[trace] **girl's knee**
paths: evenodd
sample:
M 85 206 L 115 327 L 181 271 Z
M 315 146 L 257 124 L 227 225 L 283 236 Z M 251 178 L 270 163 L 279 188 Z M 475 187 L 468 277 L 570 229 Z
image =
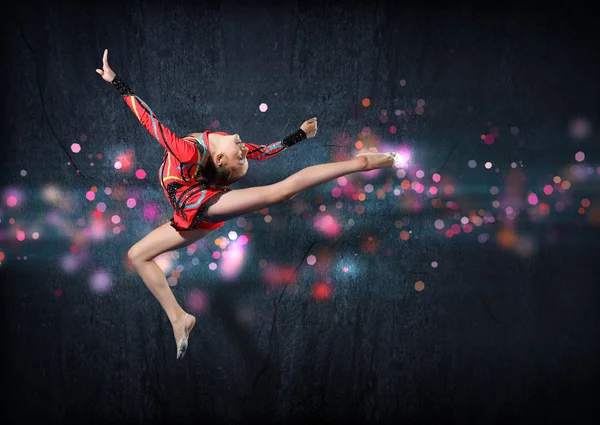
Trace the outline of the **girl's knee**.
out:
M 141 250 L 137 244 L 131 247 L 128 251 L 127 256 L 128 259 L 134 267 L 139 261 L 143 261 L 142 254 Z

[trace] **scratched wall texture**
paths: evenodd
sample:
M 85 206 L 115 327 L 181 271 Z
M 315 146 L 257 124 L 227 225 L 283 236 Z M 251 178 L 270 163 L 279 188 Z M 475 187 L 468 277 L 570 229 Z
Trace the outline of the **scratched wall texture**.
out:
M 3 99 L 0 188 L 0 263 L 4 340 L 2 423 L 224 423 L 591 423 L 598 398 L 598 342 L 600 201 L 599 68 L 595 14 L 584 3 L 542 4 L 421 3 L 392 1 L 168 2 L 123 0 L 91 3 L 18 1 L 4 14 L 0 84 Z M 158 258 L 178 300 L 198 318 L 186 357 L 179 362 L 167 317 L 126 261 L 127 249 L 171 216 L 156 177 L 163 148 L 145 131 L 114 89 L 95 73 L 106 47 L 112 67 L 177 135 L 211 128 L 240 134 L 245 141 L 267 144 L 284 136 L 312 116 L 318 116 L 320 133 L 267 161 L 251 163 L 247 177 L 236 188 L 273 183 L 309 165 L 353 157 L 361 146 L 402 152 L 407 162 L 396 169 L 368 174 L 354 174 L 307 191 L 290 201 L 231 221 L 206 239 Z

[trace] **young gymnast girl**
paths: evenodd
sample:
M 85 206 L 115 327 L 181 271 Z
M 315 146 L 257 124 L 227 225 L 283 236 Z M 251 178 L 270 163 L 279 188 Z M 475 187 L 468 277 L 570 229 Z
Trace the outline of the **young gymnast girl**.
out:
M 164 309 L 172 326 L 177 348 L 177 359 L 182 358 L 187 350 L 189 334 L 195 324 L 195 317 L 185 312 L 175 299 L 165 275 L 154 260 L 160 254 L 185 247 L 206 236 L 223 225 L 226 220 L 289 200 L 303 191 L 350 173 L 367 171 L 380 168 L 391 168 L 400 158 L 394 153 L 361 153 L 349 160 L 311 166 L 303 169 L 281 181 L 270 185 L 231 190 L 229 186 L 244 176 L 248 168 L 248 159 L 264 160 L 307 138 L 313 138 L 317 132 L 317 118 L 312 118 L 304 122 L 298 130 L 278 141 L 264 145 L 259 145 L 243 142 L 239 135 L 207 130 L 202 133 L 192 133 L 179 138 L 160 122 L 154 113 L 115 73 L 108 65 L 106 48 L 103 57 L 103 68 L 95 70 L 106 81 L 116 87 L 125 102 L 148 131 L 165 149 L 163 160 L 158 173 L 164 193 L 173 210 L 173 219 L 157 228 L 131 247 L 128 252 L 128 259 L 145 284 Z

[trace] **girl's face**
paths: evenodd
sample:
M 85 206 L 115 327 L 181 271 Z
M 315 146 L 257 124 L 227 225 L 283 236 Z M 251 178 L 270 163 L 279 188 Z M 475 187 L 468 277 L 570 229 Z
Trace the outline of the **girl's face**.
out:
M 215 135 L 220 138 L 220 143 L 222 147 L 221 151 L 224 155 L 223 167 L 224 167 L 228 170 L 233 181 L 237 181 L 246 174 L 248 167 L 248 162 L 246 156 L 248 150 L 237 134 L 230 135 L 222 133 Z

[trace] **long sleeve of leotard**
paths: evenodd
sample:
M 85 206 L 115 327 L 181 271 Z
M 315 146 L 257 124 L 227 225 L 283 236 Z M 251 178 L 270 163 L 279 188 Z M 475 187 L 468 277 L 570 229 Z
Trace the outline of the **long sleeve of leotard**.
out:
M 182 163 L 188 163 L 197 164 L 201 167 L 203 167 L 208 157 L 205 147 L 198 143 L 196 140 L 179 138 L 174 133 L 161 123 L 153 112 L 143 100 L 134 94 L 132 90 L 116 75 L 112 83 L 121 94 L 125 102 L 151 135 L 156 138 L 164 148 L 170 152 L 176 159 Z
M 244 144 L 248 150 L 247 159 L 264 160 L 273 156 L 291 146 L 305 139 L 306 135 L 302 129 L 298 129 L 297 131 L 287 136 L 281 140 L 264 145 L 260 145 L 244 142 Z

